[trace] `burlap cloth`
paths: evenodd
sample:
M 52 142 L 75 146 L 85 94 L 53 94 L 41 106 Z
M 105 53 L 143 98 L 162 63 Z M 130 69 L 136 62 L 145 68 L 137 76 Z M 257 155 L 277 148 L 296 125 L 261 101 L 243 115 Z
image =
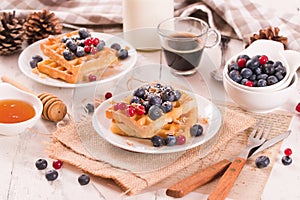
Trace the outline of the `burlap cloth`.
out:
M 176 159 L 171 160 L 172 162 L 166 163 L 158 168 L 151 167 L 154 163 L 165 158 L 167 160 L 173 157 L 167 154 L 155 155 L 150 155 L 139 153 L 130 152 L 113 146 L 109 144 L 96 133 L 89 118 L 76 123 L 70 122 L 64 126 L 60 126 L 52 135 L 52 140 L 47 146 L 46 151 L 51 158 L 58 159 L 75 166 L 97 177 L 111 179 L 127 194 L 131 195 L 156 186 L 165 188 L 207 166 L 225 158 L 230 158 L 240 152 L 245 146 L 249 134 L 257 120 L 261 118 L 265 118 L 274 123 L 269 138 L 273 137 L 282 133 L 288 129 L 293 114 L 280 111 L 263 114 L 255 114 L 244 111 L 233 105 L 226 105 L 218 105 L 223 115 L 223 120 L 221 128 L 215 138 L 210 143 L 211 147 L 202 145 L 186 151 L 180 154 L 176 154 Z M 271 165 L 263 169 L 257 169 L 254 164 L 255 156 L 248 160 L 229 196 L 231 199 L 259 199 L 279 150 L 281 142 L 261 153 L 269 156 L 271 160 Z M 103 146 L 113 152 L 114 158 L 110 158 L 106 156 L 98 156 L 106 152 L 101 152 L 96 155 L 91 153 L 91 149 L 95 149 L 94 143 Z M 200 192 L 206 194 L 211 192 L 217 181 L 217 179 L 199 189 Z M 137 166 L 142 166 L 144 170 L 139 172 Z M 149 170 L 145 170 L 146 165 L 148 165 Z M 100 147 L 97 151 L 102 151 Z M 119 159 L 120 163 L 115 162 Z M 124 165 L 124 161 L 128 163 Z

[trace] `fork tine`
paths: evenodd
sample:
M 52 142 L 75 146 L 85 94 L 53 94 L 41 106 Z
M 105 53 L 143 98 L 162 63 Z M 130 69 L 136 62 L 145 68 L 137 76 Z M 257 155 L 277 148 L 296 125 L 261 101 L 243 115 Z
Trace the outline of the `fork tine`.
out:
M 263 137 L 266 139 L 267 139 L 269 134 L 270 134 L 273 124 L 274 123 L 271 123 L 267 130 L 266 135 L 265 133 Z
M 262 127 L 256 135 L 257 136 L 255 137 L 260 139 L 261 138 L 267 123 L 267 120 L 265 120 L 264 125 L 263 123 Z
M 252 137 L 252 139 L 255 135 L 262 121 L 262 119 L 260 119 L 256 124 L 249 137 Z

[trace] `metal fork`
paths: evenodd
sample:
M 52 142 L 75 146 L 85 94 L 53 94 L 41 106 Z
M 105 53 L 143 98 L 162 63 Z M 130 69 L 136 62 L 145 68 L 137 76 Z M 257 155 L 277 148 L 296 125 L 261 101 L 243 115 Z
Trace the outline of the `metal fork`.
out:
M 251 133 L 248 139 L 248 144 L 245 148 L 233 161 L 219 181 L 216 187 L 213 191 L 209 196 L 208 199 L 211 200 L 221 200 L 226 198 L 231 189 L 244 166 L 249 156 L 250 151 L 257 147 L 258 147 L 265 142 L 271 130 L 272 126 L 272 124 L 269 125 L 269 127 L 265 134 L 264 131 L 267 123 L 266 120 L 260 129 L 259 128 L 262 122 L 261 120 L 260 120 L 256 125 L 252 132 Z
M 211 71 L 210 75 L 216 80 L 218 81 L 222 81 L 223 79 L 223 69 L 225 65 L 226 61 L 226 51 L 228 47 L 228 43 L 230 42 L 231 38 L 227 36 L 222 35 L 221 38 L 220 46 L 221 50 L 221 62 L 220 66 L 216 69 L 212 71 Z

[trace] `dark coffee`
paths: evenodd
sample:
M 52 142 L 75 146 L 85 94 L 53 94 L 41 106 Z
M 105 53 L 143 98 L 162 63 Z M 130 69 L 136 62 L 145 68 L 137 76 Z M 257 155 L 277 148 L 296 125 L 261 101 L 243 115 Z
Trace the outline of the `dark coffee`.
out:
M 168 40 L 167 45 L 162 47 L 168 66 L 176 70 L 181 71 L 187 71 L 191 70 L 195 68 L 199 65 L 200 59 L 203 52 L 203 43 L 191 33 L 179 33 L 170 37 L 177 38 L 179 39 L 177 40 Z

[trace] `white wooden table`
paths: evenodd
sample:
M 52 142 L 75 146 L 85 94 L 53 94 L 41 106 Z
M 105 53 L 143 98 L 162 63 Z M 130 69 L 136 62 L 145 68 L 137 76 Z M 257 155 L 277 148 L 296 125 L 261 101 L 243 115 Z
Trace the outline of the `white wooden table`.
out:
M 0 199 L 15 200 L 21 200 L 52 199 L 58 200 L 75 199 L 154 199 L 172 199 L 165 195 L 165 188 L 153 187 L 141 194 L 133 196 L 121 196 L 122 192 L 113 182 L 99 179 L 90 181 L 92 182 L 85 186 L 80 186 L 77 181 L 78 176 L 83 172 L 69 165 L 65 164 L 59 172 L 60 176 L 56 181 L 49 183 L 44 176 L 44 172 L 38 171 L 35 167 L 35 161 L 39 158 L 46 158 L 51 166 L 52 160 L 48 158 L 44 151 L 45 142 L 49 140 L 50 133 L 54 128 L 54 124 L 40 120 L 33 129 L 16 136 L 0 136 Z M 300 146 L 298 145 L 300 141 L 299 130 L 300 114 L 295 113 L 291 124 L 292 134 L 283 142 L 282 149 L 288 147 L 292 148 L 293 152 L 293 164 L 289 166 L 283 166 L 281 163 L 282 150 L 279 154 L 261 199 L 300 199 L 300 194 L 298 186 L 300 185 Z M 54 94 L 58 96 L 71 108 L 74 89 L 58 88 L 42 85 L 24 76 L 19 69 L 17 63 L 18 55 L 13 55 L 8 57 L 0 56 L 0 76 L 5 75 L 11 77 L 37 93 L 46 91 Z M 213 99 L 230 100 L 225 94 L 222 84 L 212 79 L 208 73 L 213 69 L 204 65 L 198 69 L 205 78 L 210 90 L 214 94 Z M 159 63 L 159 52 L 139 52 L 137 65 L 149 63 Z M 205 50 L 205 54 L 210 61 L 217 67 L 220 62 L 220 51 L 218 47 Z M 299 93 L 295 93 L 281 109 L 293 111 L 296 104 L 300 99 Z M 228 52 L 229 57 L 242 49 L 242 44 L 238 41 L 233 40 L 230 44 L 230 48 Z M 185 197 L 184 199 L 205 199 L 204 195 L 194 192 Z M 300 90 L 300 84 L 298 83 L 299 92 Z

